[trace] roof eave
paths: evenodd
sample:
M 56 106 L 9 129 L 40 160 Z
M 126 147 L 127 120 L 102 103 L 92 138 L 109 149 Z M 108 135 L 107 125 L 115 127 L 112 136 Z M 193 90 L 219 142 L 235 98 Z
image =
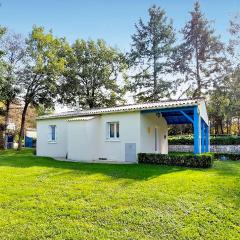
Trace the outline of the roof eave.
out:
M 112 111 L 103 111 L 99 113 L 94 113 L 94 110 L 92 113 L 88 113 L 84 114 L 78 113 L 71 115 L 72 114 L 68 115 L 64 116 L 65 115 L 55 116 L 47 115 L 36 118 L 37 122 L 39 120 L 59 119 L 67 119 L 75 117 L 80 117 L 101 115 L 104 114 L 120 113 L 127 112 L 135 112 L 145 110 L 163 109 L 178 108 L 186 107 L 197 106 L 199 105 L 199 100 L 201 99 L 199 99 L 195 102 L 190 104 L 186 104 L 169 106 L 164 106 L 148 108 L 140 108 L 125 110 L 127 109 Z

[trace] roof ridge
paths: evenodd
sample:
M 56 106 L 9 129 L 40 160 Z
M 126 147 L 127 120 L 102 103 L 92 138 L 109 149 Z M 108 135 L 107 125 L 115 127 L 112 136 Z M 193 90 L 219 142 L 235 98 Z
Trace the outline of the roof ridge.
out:
M 110 107 L 101 107 L 97 108 L 76 110 L 75 112 L 90 111 L 105 109 L 111 108 L 124 107 L 137 105 L 141 105 L 154 104 L 170 102 L 187 101 L 195 101 L 202 100 L 205 98 L 185 98 L 181 99 L 173 99 L 157 101 L 152 102 L 136 103 L 126 104 L 118 105 Z M 70 112 L 72 111 L 67 111 Z

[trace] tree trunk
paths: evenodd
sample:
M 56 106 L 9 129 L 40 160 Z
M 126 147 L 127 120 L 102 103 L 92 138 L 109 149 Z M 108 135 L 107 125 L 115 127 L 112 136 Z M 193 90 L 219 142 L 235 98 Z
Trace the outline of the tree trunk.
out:
M 24 135 L 25 123 L 27 110 L 28 108 L 28 103 L 25 103 L 23 110 L 21 119 L 21 123 L 19 135 L 18 148 L 18 150 L 21 150 L 22 148 L 22 142 Z
M 226 122 L 227 128 L 227 135 L 231 135 L 231 130 L 232 122 L 230 117 L 229 120 L 228 118 Z
M 154 80 L 154 91 L 153 95 L 154 101 L 155 101 L 159 100 L 157 98 L 157 75 L 156 62 L 157 60 L 155 54 L 154 56 L 154 64 L 153 62 L 154 66 L 153 76 Z
M 194 99 L 196 97 L 200 97 L 201 95 L 201 86 L 200 71 L 199 61 L 198 54 L 198 41 L 196 38 L 195 47 L 196 67 L 196 76 L 197 88 L 194 93 L 193 95 Z
M 6 127 L 7 129 L 7 123 L 8 125 L 9 118 L 10 104 L 11 104 L 10 101 L 7 101 L 5 106 L 6 108 L 5 116 L 4 133 L 3 132 L 4 138 L 4 147 L 6 150 L 7 146 L 7 142 L 6 135 L 7 131 Z
M 221 133 L 223 136 L 224 132 L 223 125 L 223 121 L 221 119 L 220 123 Z
M 218 123 L 215 119 L 214 125 L 215 131 L 215 135 L 219 134 L 218 133 Z
M 232 118 L 229 123 L 229 133 L 231 136 L 232 132 Z
M 227 135 L 229 135 L 229 119 L 226 120 L 226 121 Z

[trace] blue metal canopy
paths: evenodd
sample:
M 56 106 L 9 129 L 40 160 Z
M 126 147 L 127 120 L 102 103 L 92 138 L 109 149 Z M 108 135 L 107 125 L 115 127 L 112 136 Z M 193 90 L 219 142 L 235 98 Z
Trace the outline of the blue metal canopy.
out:
M 185 124 L 193 124 L 194 112 L 194 106 L 192 107 L 177 108 L 165 109 L 159 109 L 147 110 L 143 110 L 142 113 L 155 113 L 159 116 L 163 116 L 166 120 L 168 125 Z
M 206 123 L 200 113 L 198 106 L 190 106 L 188 107 L 167 108 L 165 109 L 154 109 L 142 110 L 141 113 L 145 114 L 150 113 L 154 113 L 158 116 L 160 117 L 160 116 L 164 117 L 168 125 L 185 124 L 191 124 L 193 125 L 194 133 L 194 153 L 197 154 L 207 152 L 209 152 L 209 127 L 207 121 Z

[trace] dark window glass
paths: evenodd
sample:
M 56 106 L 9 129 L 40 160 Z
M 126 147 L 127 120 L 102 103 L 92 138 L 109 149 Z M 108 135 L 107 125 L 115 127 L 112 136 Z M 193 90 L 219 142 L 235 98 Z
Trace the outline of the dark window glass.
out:
M 51 136 L 52 134 L 51 138 L 53 139 L 50 140 L 55 141 L 56 139 L 56 126 L 52 125 L 51 128 L 51 132 L 52 133 Z
M 116 123 L 116 137 L 119 138 L 119 123 Z
M 114 138 L 114 123 L 110 123 L 109 125 L 110 131 L 110 138 Z

